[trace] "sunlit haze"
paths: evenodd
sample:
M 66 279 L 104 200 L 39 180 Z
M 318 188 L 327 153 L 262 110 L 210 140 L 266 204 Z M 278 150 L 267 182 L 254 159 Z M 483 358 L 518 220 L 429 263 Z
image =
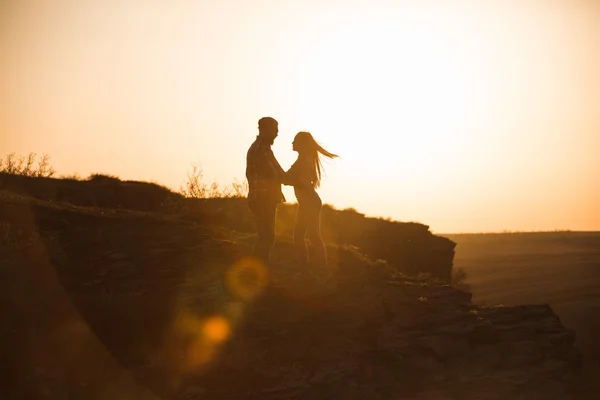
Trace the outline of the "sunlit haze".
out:
M 324 202 L 339 208 L 352 207 L 368 215 L 425 223 L 435 232 L 470 232 L 513 230 L 600 230 L 600 2 L 591 0 L 405 1 L 170 0 L 0 0 L 0 154 L 48 153 L 58 174 L 108 173 L 126 179 L 151 180 L 178 190 L 193 162 L 201 163 L 206 180 L 225 184 L 244 179 L 246 151 L 256 136 L 258 118 L 270 115 L 279 121 L 280 133 L 272 150 L 286 170 L 296 158 L 291 146 L 296 131 L 309 130 L 324 147 L 342 157 L 328 163 L 320 194 Z M 296 201 L 290 187 L 283 189 L 288 201 Z

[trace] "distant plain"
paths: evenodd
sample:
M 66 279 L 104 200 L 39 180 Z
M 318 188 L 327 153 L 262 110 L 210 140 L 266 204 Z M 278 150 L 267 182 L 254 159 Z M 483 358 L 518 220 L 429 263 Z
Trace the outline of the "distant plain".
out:
M 548 303 L 566 327 L 574 330 L 576 334 L 575 346 L 583 353 L 585 360 L 584 373 L 590 377 L 600 377 L 600 232 L 566 232 L 555 232 L 476 234 L 439 234 L 456 242 L 454 269 L 466 271 L 466 278 L 462 286 L 473 294 L 473 302 L 482 305 L 512 305 Z

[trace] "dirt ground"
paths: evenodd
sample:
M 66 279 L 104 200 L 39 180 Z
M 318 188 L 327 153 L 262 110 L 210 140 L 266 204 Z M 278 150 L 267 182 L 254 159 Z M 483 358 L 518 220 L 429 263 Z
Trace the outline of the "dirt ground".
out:
M 299 275 L 291 242 L 279 241 L 274 249 L 272 266 L 267 270 L 247 258 L 251 236 L 211 228 L 186 220 L 132 211 L 85 208 L 7 196 L 0 203 L 0 313 L 3 323 L 0 328 L 0 397 L 8 399 L 274 399 L 498 399 L 571 399 L 578 380 L 575 373 L 582 357 L 572 346 L 572 338 L 549 308 L 543 306 L 479 307 L 472 304 L 469 295 L 446 286 L 398 274 L 383 262 L 370 260 L 354 248 L 329 246 L 333 278 L 331 284 L 321 285 L 305 275 Z

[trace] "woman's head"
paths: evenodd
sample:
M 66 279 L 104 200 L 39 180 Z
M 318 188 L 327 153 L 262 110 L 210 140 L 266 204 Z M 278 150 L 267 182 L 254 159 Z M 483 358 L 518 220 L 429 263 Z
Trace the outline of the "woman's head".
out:
M 316 146 L 317 144 L 312 135 L 308 132 L 301 131 L 297 133 L 294 139 L 292 144 L 293 146 L 293 150 L 298 152 L 300 154 L 305 154 L 316 153 Z
M 305 156 L 310 158 L 314 166 L 313 183 L 315 187 L 319 187 L 321 178 L 322 164 L 320 155 L 331 159 L 339 157 L 338 155 L 331 153 L 317 143 L 310 132 L 302 131 L 297 133 L 292 144 L 293 144 L 293 150 L 298 152 L 299 156 Z

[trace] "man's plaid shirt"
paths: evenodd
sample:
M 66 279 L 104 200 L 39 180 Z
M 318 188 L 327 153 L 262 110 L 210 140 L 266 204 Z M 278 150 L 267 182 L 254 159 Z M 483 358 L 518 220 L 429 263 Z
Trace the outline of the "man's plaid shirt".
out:
M 282 182 L 284 178 L 285 173 L 276 159 L 273 153 L 270 145 L 258 136 L 247 152 L 246 175 L 249 187 L 248 200 L 250 202 L 270 203 L 275 204 L 286 201 L 281 189 Z

